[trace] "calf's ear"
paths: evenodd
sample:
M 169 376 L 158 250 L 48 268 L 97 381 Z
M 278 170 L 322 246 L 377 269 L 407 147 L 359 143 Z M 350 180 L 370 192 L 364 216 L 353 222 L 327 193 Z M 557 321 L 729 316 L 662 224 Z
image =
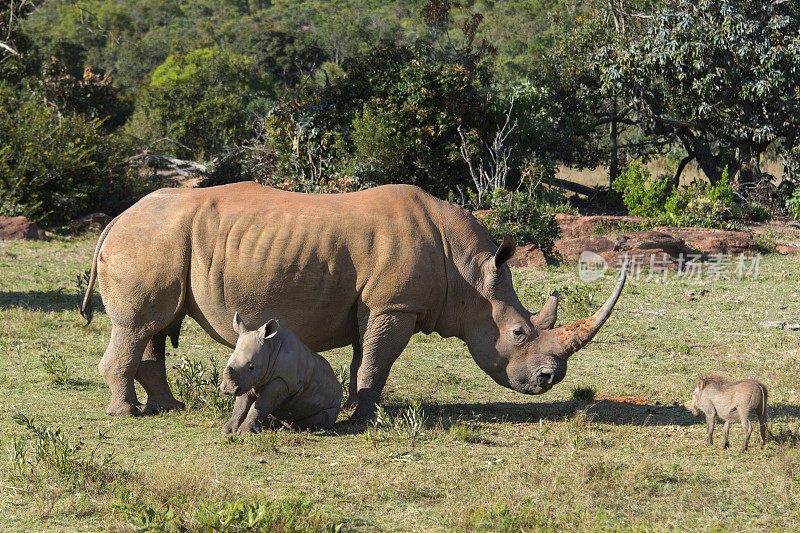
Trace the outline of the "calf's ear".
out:
M 279 327 L 279 323 L 277 319 L 272 319 L 258 329 L 259 339 L 262 341 L 272 337 L 277 333 Z
M 241 318 L 237 310 L 234 315 L 233 322 L 233 328 L 236 333 L 240 335 L 245 333 L 249 331 Z

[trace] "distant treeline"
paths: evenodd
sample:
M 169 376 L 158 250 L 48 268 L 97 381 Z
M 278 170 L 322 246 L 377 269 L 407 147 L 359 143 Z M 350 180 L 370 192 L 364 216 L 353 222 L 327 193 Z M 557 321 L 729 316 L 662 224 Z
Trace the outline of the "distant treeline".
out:
M 570 2 L 563 0 L 496 1 L 402 0 L 397 1 L 293 0 L 17 0 L 0 6 L 0 120 L 11 129 L 0 133 L 0 214 L 23 213 L 54 225 L 85 209 L 124 205 L 147 188 L 140 173 L 131 173 L 129 157 L 144 150 L 208 163 L 209 184 L 248 178 L 301 190 L 346 190 L 387 182 L 415 183 L 438 195 L 481 204 L 486 190 L 515 188 L 526 179 L 550 180 L 558 163 L 585 169 L 608 164 L 613 179 L 630 160 L 657 156 L 666 159 L 676 182 L 685 165 L 694 159 L 714 183 L 726 172 L 743 182 L 758 179 L 762 154 L 769 152 L 786 160 L 786 178 L 797 172 L 800 113 L 800 31 L 798 3 L 769 0 L 629 0 Z M 97 190 L 115 183 L 115 194 L 97 197 Z M 46 170 L 57 160 L 59 171 Z

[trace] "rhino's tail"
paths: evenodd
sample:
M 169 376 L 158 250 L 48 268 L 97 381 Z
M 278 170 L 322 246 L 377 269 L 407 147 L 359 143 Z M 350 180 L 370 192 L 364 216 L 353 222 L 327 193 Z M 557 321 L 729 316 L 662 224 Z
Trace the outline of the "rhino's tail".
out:
M 91 301 L 91 297 L 97 277 L 97 265 L 99 253 L 103 243 L 108 233 L 118 218 L 117 217 L 110 221 L 99 236 L 94 253 L 86 292 L 80 308 L 80 313 L 87 322 L 86 325 L 92 322 L 93 315 L 93 307 Z

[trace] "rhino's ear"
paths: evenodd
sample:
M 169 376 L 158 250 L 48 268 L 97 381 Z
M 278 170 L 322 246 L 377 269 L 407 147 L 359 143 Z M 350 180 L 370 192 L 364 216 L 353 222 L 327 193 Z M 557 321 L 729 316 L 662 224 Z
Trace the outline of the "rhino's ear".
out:
M 277 333 L 279 327 L 279 323 L 277 319 L 271 319 L 258 330 L 259 339 L 263 342 L 263 341 L 272 337 Z
M 237 310 L 234 315 L 233 322 L 233 328 L 236 333 L 240 335 L 245 333 L 249 331 L 241 318 Z
M 498 269 L 510 259 L 514 254 L 516 250 L 516 245 L 511 236 L 505 235 L 502 242 L 494 256 L 494 264 L 496 269 Z

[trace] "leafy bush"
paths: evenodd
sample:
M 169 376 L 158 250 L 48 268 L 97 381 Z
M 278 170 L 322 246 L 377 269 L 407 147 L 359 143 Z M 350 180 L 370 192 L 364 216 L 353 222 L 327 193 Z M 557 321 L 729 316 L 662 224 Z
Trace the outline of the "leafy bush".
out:
M 733 188 L 729 180 L 727 168 L 723 170 L 720 178 L 715 185 L 700 181 L 696 181 L 683 188 L 675 188 L 668 177 L 664 176 L 654 179 L 642 163 L 634 161 L 620 176 L 614 183 L 614 190 L 623 194 L 623 201 L 631 214 L 650 218 L 659 224 L 676 226 L 727 227 L 733 221 L 761 218 L 765 215 L 763 208 L 757 205 L 735 203 Z
M 59 226 L 80 215 L 90 211 L 102 211 L 113 214 L 127 207 L 150 189 L 148 183 L 137 180 L 122 164 L 127 147 L 117 136 L 105 133 L 98 120 L 89 120 L 79 115 L 68 114 L 61 116 L 36 98 L 21 102 L 7 93 L 0 92 L 0 215 L 8 216 L 23 215 L 46 226 Z
M 669 199 L 673 189 L 671 181 L 665 175 L 653 180 L 649 171 L 643 163 L 634 160 L 614 181 L 613 189 L 622 194 L 624 203 L 632 215 L 646 217 L 658 217 L 664 213 L 665 205 Z
M 482 218 L 496 243 L 502 241 L 504 235 L 508 235 L 517 242 L 533 244 L 547 255 L 552 252 L 555 240 L 558 236 L 560 231 L 556 218 L 551 214 L 544 211 L 535 197 L 526 192 L 511 192 L 499 189 L 487 193 L 490 211 Z
M 175 152 L 180 157 L 210 158 L 227 146 L 235 144 L 252 136 L 252 123 L 259 112 L 265 108 L 273 93 L 273 83 L 270 77 L 259 72 L 253 59 L 213 47 L 171 55 L 153 72 L 149 85 L 139 100 L 136 112 L 128 129 L 131 133 L 149 140 L 165 137 L 173 139 L 179 145 Z
M 219 387 L 221 383 L 221 377 L 218 370 L 216 358 L 210 356 L 208 365 L 198 360 L 182 356 L 177 364 L 173 367 L 176 371 L 177 375 L 174 382 L 178 397 L 188 408 L 207 409 L 217 412 L 229 411 L 232 407 L 233 399 L 220 393 Z

